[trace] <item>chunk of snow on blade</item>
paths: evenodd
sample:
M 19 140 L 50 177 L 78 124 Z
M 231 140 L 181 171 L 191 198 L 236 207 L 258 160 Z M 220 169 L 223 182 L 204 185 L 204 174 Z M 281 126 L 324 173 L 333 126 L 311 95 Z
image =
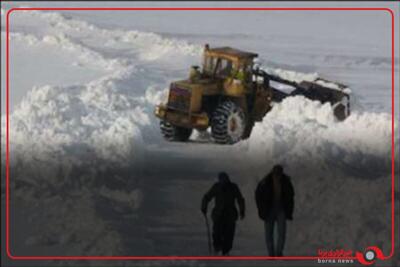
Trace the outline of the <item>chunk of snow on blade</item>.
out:
M 351 92 L 350 88 L 338 84 L 330 81 L 324 80 L 319 78 L 314 81 L 314 82 L 324 87 L 326 87 L 332 89 L 341 91 L 348 94 L 351 94 Z
M 272 68 L 264 67 L 265 71 L 273 75 L 281 77 L 283 79 L 299 83 L 302 81 L 313 81 L 318 78 L 318 74 L 316 73 L 303 73 L 289 70 L 285 70 L 278 68 Z

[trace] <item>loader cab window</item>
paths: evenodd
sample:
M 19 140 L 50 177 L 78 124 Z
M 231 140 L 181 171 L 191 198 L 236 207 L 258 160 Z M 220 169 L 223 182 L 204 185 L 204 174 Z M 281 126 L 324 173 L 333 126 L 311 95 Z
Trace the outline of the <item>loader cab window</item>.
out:
M 215 76 L 225 78 L 231 75 L 233 66 L 232 61 L 226 59 L 213 57 L 208 57 L 205 59 L 204 66 L 204 73 L 211 76 Z
M 253 68 L 252 64 L 244 64 L 239 67 L 239 72 L 241 72 L 243 77 L 242 78 L 243 81 L 247 83 L 251 82 L 252 80 L 252 68 Z
M 215 67 L 217 62 L 217 59 L 213 57 L 206 57 L 204 63 L 204 65 L 203 72 L 208 75 L 212 75 L 214 72 Z
M 245 67 L 245 71 L 247 74 L 251 74 L 253 71 L 253 64 L 247 64 Z
M 224 59 L 219 59 L 219 63 L 217 67 L 216 74 L 218 77 L 222 77 L 225 78 L 231 75 L 232 71 L 232 61 Z

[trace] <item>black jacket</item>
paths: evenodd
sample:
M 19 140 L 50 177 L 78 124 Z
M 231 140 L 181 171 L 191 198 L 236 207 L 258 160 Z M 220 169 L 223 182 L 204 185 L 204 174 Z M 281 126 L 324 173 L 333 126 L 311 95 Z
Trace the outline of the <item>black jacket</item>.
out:
M 272 174 L 268 174 L 264 179 L 260 181 L 258 185 L 255 193 L 255 197 L 259 216 L 263 221 L 267 219 L 273 207 L 274 196 Z M 293 219 L 294 201 L 294 190 L 289 176 L 284 174 L 281 178 L 282 194 L 282 202 L 284 211 L 287 219 L 291 220 Z
M 239 211 L 242 217 L 244 217 L 245 211 L 245 202 L 243 197 L 238 187 L 235 183 L 229 182 L 224 183 L 220 182 L 216 182 L 211 188 L 204 196 L 202 200 L 202 205 L 201 210 L 206 214 L 208 203 L 215 197 L 215 204 L 214 208 L 212 212 L 212 217 L 214 221 L 222 218 L 228 220 L 237 220 L 238 216 L 238 212 L 236 208 L 235 201 L 237 201 L 239 207 Z

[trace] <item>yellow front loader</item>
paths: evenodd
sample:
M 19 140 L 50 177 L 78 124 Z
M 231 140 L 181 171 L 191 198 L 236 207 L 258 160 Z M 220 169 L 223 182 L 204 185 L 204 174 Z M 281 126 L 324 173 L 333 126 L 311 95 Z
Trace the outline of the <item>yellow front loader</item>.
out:
M 211 48 L 205 45 L 202 68 L 195 66 L 191 67 L 188 79 L 172 82 L 170 85 L 167 103 L 156 106 L 155 114 L 160 120 L 161 133 L 168 141 L 188 141 L 193 129 L 204 131 L 211 127 L 212 138 L 216 143 L 225 144 L 232 144 L 249 137 L 255 122 L 261 121 L 267 112 L 272 108 L 271 103 L 280 101 L 287 96 L 296 95 L 303 95 L 313 100 L 318 100 L 323 103 L 328 102 L 333 106 L 335 116 L 341 121 L 349 115 L 349 96 L 344 85 L 334 83 L 320 79 L 298 83 L 273 75 L 254 67 L 254 60 L 258 54 L 243 51 L 229 47 Z M 291 86 L 295 88 L 289 95 L 271 86 L 271 82 L 280 83 Z M 335 84 L 334 88 L 327 87 L 326 84 Z

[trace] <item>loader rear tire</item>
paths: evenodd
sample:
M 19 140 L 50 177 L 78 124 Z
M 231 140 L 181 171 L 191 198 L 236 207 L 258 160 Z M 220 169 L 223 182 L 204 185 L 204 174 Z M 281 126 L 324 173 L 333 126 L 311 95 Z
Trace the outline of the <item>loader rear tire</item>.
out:
M 216 109 L 213 114 L 211 124 L 211 130 L 212 136 L 216 143 L 223 144 L 233 144 L 238 142 L 242 139 L 246 126 L 246 122 L 244 114 L 242 110 L 238 105 L 231 101 L 225 101 L 218 105 Z
M 181 127 L 173 125 L 168 122 L 164 121 L 160 121 L 160 126 L 161 132 L 164 138 L 169 141 L 177 141 L 184 142 L 188 140 L 191 135 L 193 129 Z

